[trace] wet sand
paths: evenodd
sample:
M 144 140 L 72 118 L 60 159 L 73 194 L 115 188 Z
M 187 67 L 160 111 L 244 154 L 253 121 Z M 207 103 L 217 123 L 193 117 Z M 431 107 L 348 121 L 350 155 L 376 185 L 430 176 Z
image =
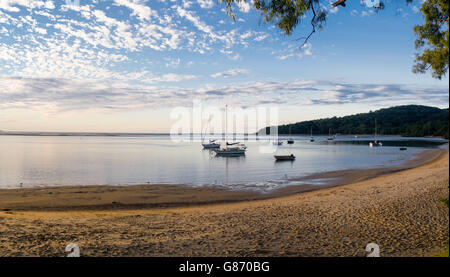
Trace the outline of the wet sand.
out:
M 448 196 L 449 157 L 447 151 L 432 151 L 421 154 L 415 164 L 379 172 L 370 169 L 371 175 L 349 171 L 340 175 L 336 172 L 308 178 L 324 178 L 332 176 L 339 181 L 329 186 L 338 186 L 307 192 L 313 186 L 298 186 L 282 189 L 271 194 L 231 191 L 212 188 L 193 188 L 173 186 L 99 187 L 82 187 L 4 190 L 0 190 L 0 256 L 65 256 L 64 247 L 71 242 L 79 243 L 83 256 L 363 256 L 365 245 L 370 242 L 379 243 L 382 256 L 428 256 L 448 248 L 449 237 L 448 228 L 449 216 L 447 207 L 441 204 L 441 200 Z M 167 189 L 173 194 L 167 199 Z M 228 201 L 239 201 L 239 203 L 223 203 Z

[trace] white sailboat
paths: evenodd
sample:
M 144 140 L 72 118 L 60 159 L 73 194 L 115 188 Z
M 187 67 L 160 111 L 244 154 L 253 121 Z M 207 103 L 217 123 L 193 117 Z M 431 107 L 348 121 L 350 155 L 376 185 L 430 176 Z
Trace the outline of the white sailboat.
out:
M 291 138 L 287 140 L 287 144 L 294 144 L 294 140 Z M 289 129 L 289 136 L 291 136 L 291 127 L 292 127 L 290 124 Z
M 329 137 L 326 139 L 329 141 L 333 141 L 334 139 L 335 138 L 331 136 L 331 128 L 329 128 Z
M 314 142 L 315 141 L 313 137 L 312 128 L 311 126 L 311 129 L 310 134 L 311 132 L 310 142 Z
M 209 139 L 209 143 L 204 142 L 205 137 L 204 136 L 203 131 L 202 133 L 202 145 L 204 149 L 211 149 L 220 148 L 220 143 L 217 143 L 216 140 Z M 211 119 L 211 117 L 208 122 L 207 128 L 208 127 Z
M 218 155 L 225 156 L 234 156 L 245 155 L 246 150 L 247 146 L 238 142 L 230 143 L 226 141 L 225 146 L 226 147 L 215 149 L 212 150 Z M 227 106 L 226 104 L 225 127 L 225 140 L 228 140 L 227 139 Z
M 292 153 L 284 155 L 276 154 L 275 153 L 274 157 L 276 160 L 276 162 L 283 161 L 292 161 L 296 159 L 296 158 Z M 286 142 L 289 144 L 293 144 L 294 142 L 294 140 L 292 139 L 290 139 Z M 289 128 L 289 135 L 291 135 L 291 125 Z
M 377 142 L 377 121 L 375 118 L 375 129 L 374 142 L 370 142 L 369 145 L 371 147 L 375 147 L 382 146 L 382 143 L 381 142 Z

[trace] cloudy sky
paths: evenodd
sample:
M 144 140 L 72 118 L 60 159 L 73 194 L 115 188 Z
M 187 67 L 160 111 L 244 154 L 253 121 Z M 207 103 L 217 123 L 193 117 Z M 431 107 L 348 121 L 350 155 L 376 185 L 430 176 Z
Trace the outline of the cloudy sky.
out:
M 292 36 L 287 36 L 270 24 L 262 24 L 260 15 L 247 2 L 235 7 L 236 22 L 228 17 L 224 5 L 211 0 L 79 0 L 79 5 L 73 0 L 0 0 L 0 130 L 31 131 L 168 132 L 173 121 L 169 115 L 174 107 L 192 105 L 192 99 L 200 99 L 211 105 L 250 107 L 265 106 L 279 106 L 281 123 L 358 113 L 401 104 L 422 104 L 448 108 L 448 76 L 440 81 L 432 79 L 430 74 L 416 75 L 411 72 L 415 54 L 413 26 L 424 22 L 418 11 L 420 0 L 406 6 L 402 0 L 388 0 L 387 10 L 377 13 L 357 0 L 350 0 L 345 8 L 332 8 L 328 0 L 320 1 L 328 14 L 328 19 L 324 30 L 314 35 L 301 50 L 301 38 L 310 32 L 308 17 L 304 18 Z

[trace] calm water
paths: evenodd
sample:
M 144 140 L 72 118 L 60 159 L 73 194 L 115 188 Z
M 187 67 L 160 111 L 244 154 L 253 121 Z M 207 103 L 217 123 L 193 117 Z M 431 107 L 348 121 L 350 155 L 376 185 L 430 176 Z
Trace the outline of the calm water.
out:
M 370 138 L 362 139 L 358 138 L 342 137 L 331 143 L 326 141 L 326 137 L 315 137 L 316 141 L 311 144 L 308 137 L 296 137 L 296 144 L 280 146 L 277 153 L 282 154 L 292 153 L 298 158 L 293 162 L 275 162 L 273 154 L 260 152 L 258 142 L 245 142 L 248 146 L 246 157 L 216 157 L 213 151 L 203 150 L 199 142 L 173 143 L 169 136 L 159 135 L 157 136 L 122 137 L 32 136 L 0 136 L 0 188 L 9 188 L 56 185 L 129 184 L 157 183 L 197 185 L 221 185 L 234 188 L 256 188 L 264 190 L 289 184 L 288 179 L 320 172 L 347 169 L 369 168 L 400 165 L 424 149 L 436 147 L 444 140 L 414 140 L 403 138 L 378 138 L 385 141 L 383 147 L 371 148 L 367 145 Z M 408 151 L 399 151 L 399 146 L 408 146 Z

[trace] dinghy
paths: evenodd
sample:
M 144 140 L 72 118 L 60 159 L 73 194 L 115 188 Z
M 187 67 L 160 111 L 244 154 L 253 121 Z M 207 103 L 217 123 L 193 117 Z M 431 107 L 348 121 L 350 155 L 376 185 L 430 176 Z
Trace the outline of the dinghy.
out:
M 296 157 L 292 154 L 288 155 L 274 155 L 275 159 L 278 161 L 291 160 L 289 161 L 295 160 Z

